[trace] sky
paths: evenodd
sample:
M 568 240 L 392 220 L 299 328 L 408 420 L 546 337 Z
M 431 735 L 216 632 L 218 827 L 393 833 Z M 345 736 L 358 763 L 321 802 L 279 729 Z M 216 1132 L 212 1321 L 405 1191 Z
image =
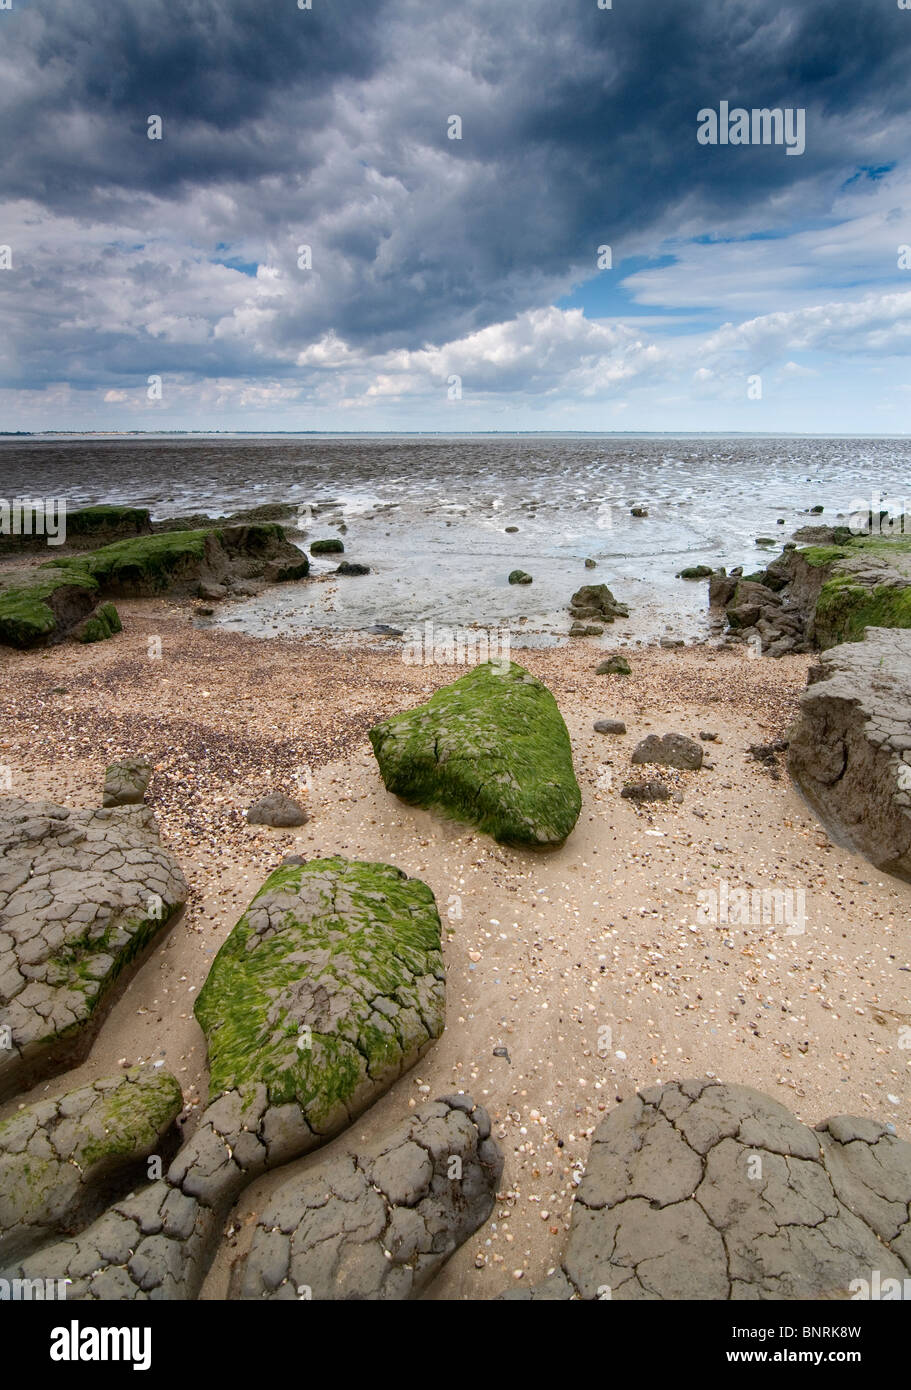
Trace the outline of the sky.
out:
M 906 434 L 911 420 L 911 0 L 611 0 L 438 0 L 291 0 L 0 0 L 0 156 L 0 430 L 656 430 Z M 700 142 L 700 113 L 738 108 L 803 112 L 805 146 Z

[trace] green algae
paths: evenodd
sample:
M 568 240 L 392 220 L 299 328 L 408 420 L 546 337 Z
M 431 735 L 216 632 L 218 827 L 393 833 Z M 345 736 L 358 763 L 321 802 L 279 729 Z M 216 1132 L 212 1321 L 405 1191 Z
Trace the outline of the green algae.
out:
M 321 1134 L 333 1130 L 400 1075 L 442 1031 L 444 1002 L 441 926 L 433 894 L 425 884 L 388 865 L 333 858 L 277 869 L 268 879 L 215 958 L 194 1010 L 207 1039 L 211 1098 L 231 1089 L 244 1093 L 260 1082 L 266 1085 L 271 1105 L 298 1103 L 312 1129 Z
M 457 821 L 471 823 L 501 842 L 523 845 L 560 844 L 573 829 L 581 809 L 581 794 L 574 773 L 569 735 L 554 698 L 544 685 L 515 663 L 486 662 L 437 692 L 426 704 L 394 716 L 370 731 L 370 738 L 386 788 L 407 802 L 442 811 Z

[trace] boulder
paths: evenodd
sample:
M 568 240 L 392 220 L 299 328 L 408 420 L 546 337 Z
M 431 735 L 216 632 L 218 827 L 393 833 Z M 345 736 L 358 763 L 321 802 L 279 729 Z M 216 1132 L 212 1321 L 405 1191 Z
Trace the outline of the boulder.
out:
M 621 735 L 627 733 L 626 725 L 623 721 L 614 719 L 605 719 L 594 722 L 594 731 L 603 734 Z
M 571 626 L 569 632 L 569 637 L 585 637 L 598 636 L 602 635 L 604 630 L 602 626 L 594 624 L 585 624 L 578 621 L 574 621 Z
M 370 567 L 359 563 L 345 561 L 340 564 L 333 573 L 345 576 L 353 576 L 357 577 L 367 575 L 371 572 Z
M 603 584 L 598 585 L 584 585 L 573 595 L 570 604 L 570 613 L 572 617 L 581 620 L 589 620 L 593 619 L 604 622 L 612 622 L 617 617 L 629 617 L 629 609 L 617 601 L 608 587 Z
M 188 888 L 175 858 L 160 844 L 155 819 L 148 807 L 130 806 L 76 811 L 44 802 L 30 803 L 17 798 L 0 799 L 0 1006 L 8 1044 L 0 1049 L 0 1100 L 83 1060 L 104 1014 L 154 938 L 185 900 Z
M 327 538 L 313 541 L 310 546 L 310 553 L 313 555 L 318 555 L 340 553 L 344 553 L 344 544 L 342 540 L 338 538 Z
M 532 576 L 519 569 L 511 571 L 508 577 L 508 583 L 513 584 L 527 585 L 533 582 Z
M 657 764 L 687 770 L 698 770 L 703 764 L 703 750 L 699 743 L 679 733 L 670 733 L 659 737 L 655 734 L 650 734 L 635 747 L 631 759 L 632 764 Z
M 146 1178 L 145 1157 L 176 1149 L 174 1123 L 183 1105 L 180 1085 L 167 1071 L 148 1067 L 102 1079 L 60 1096 L 22 1109 L 0 1125 L 0 1262 L 24 1257 L 48 1239 L 77 1230 L 96 1218 L 116 1196 L 125 1194 L 138 1178 Z
M 108 807 L 142 803 L 153 770 L 148 762 L 139 758 L 130 758 L 108 765 L 105 775 L 102 806 Z
M 318 1163 L 278 1187 L 257 1222 L 249 1252 L 234 1268 L 229 1296 L 236 1299 L 399 1300 L 419 1297 L 452 1254 L 491 1216 L 503 1165 L 485 1110 L 463 1094 L 423 1105 L 373 1146 Z
M 308 812 L 295 801 L 283 793 L 272 793 L 258 801 L 246 811 L 246 818 L 249 824 L 263 824 L 271 827 L 282 828 L 296 827 L 305 824 L 309 819 Z
M 751 1088 L 703 1079 L 674 1082 L 644 1090 L 609 1113 L 595 1131 L 585 1174 L 577 1190 L 567 1245 L 559 1269 L 542 1286 L 509 1290 L 506 1299 L 657 1300 L 850 1300 L 875 1278 L 905 1280 L 911 1272 L 911 1147 L 874 1121 L 849 1117 L 831 1118 L 812 1131 L 775 1100 Z
M 440 946 L 440 921 L 431 889 L 392 866 L 333 857 L 280 868 L 270 876 L 217 955 L 193 1010 L 205 1034 L 209 1060 L 211 1100 L 226 1112 L 232 1109 L 224 1095 L 244 1097 L 264 1085 L 266 1106 L 257 1126 L 267 1147 L 272 1134 L 278 1152 L 289 1139 L 295 1153 L 303 1152 L 339 1132 L 417 1061 L 443 1030 L 445 978 Z
M 705 578 L 710 578 L 714 572 L 710 566 L 704 565 L 698 565 L 685 568 L 679 572 L 677 577 L 687 580 L 697 580 Z
M 790 772 L 826 825 L 840 838 L 844 838 L 881 869 L 911 880 L 911 630 L 867 628 L 862 642 L 841 644 L 823 653 L 800 700 L 799 714 L 790 732 L 788 763 Z
M 581 795 L 575 775 L 568 731 L 553 697 L 544 685 L 515 663 L 494 661 L 480 664 L 462 678 L 438 691 L 424 706 L 394 716 L 370 731 L 370 738 L 386 788 L 408 802 L 440 810 L 457 820 L 472 823 L 496 839 L 513 844 L 539 845 L 560 843 L 569 835 L 581 811 Z

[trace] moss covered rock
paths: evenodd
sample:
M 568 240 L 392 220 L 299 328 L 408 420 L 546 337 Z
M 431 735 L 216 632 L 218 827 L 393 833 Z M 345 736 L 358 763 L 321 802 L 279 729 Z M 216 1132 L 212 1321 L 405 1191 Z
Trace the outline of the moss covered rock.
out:
M 508 581 L 511 585 L 516 584 L 527 585 L 533 582 L 532 576 L 519 569 L 511 571 L 508 577 Z
M 581 796 L 574 772 L 569 735 L 555 700 L 544 685 L 515 663 L 487 662 L 435 694 L 424 706 L 396 715 L 370 731 L 370 738 L 386 788 L 406 801 L 442 811 L 456 819 L 472 823 L 495 838 L 508 843 L 535 845 L 561 843 L 574 827 L 581 808 Z
M 138 1178 L 146 1176 L 145 1156 L 176 1148 L 175 1121 L 184 1103 L 177 1079 L 163 1070 L 145 1067 L 103 1079 L 58 1097 L 24 1108 L 0 1125 L 0 1260 L 24 1256 L 42 1240 L 74 1230 L 94 1218 L 114 1196 L 123 1195 Z
M 341 539 L 337 538 L 327 538 L 313 541 L 310 546 L 310 554 L 317 555 L 339 553 L 344 553 L 344 545 Z
M 81 642 L 88 643 L 105 640 L 122 631 L 122 624 L 117 609 L 113 603 L 107 602 L 101 605 L 73 631 L 72 635 Z
M 228 1091 L 248 1095 L 265 1086 L 269 1108 L 296 1105 L 312 1133 L 324 1138 L 339 1131 L 413 1065 L 443 1029 L 445 988 L 440 921 L 432 890 L 391 865 L 331 858 L 280 868 L 270 876 L 217 955 L 194 1009 L 206 1037 L 212 1099 Z
M 260 578 L 272 583 L 304 578 L 309 572 L 309 559 L 289 541 L 280 525 L 262 523 L 203 530 L 186 530 L 134 536 L 78 555 L 58 558 L 33 568 L 0 573 L 0 642 L 22 648 L 60 641 L 71 635 L 88 642 L 100 640 L 121 629 L 113 603 L 94 611 L 99 598 L 149 596 L 165 593 L 195 593 L 201 584 L 217 583 L 225 585 Z
M 605 584 L 582 586 L 572 597 L 570 604 L 570 615 L 579 620 L 594 619 L 605 622 L 611 622 L 617 617 L 629 617 L 629 609 L 623 604 L 618 602 Z
M 99 588 L 97 581 L 86 572 L 62 567 L 55 564 L 34 569 L 0 572 L 0 643 L 20 648 L 27 648 L 44 644 L 66 633 L 91 614 L 98 600 Z

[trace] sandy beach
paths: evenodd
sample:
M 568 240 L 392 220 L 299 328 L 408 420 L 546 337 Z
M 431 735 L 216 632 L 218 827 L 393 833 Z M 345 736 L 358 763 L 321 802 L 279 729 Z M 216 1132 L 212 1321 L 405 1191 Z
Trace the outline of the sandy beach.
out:
M 558 851 L 517 851 L 395 799 L 383 787 L 367 737 L 370 726 L 463 674 L 462 667 L 404 665 L 398 644 L 251 638 L 194 625 L 192 604 L 161 600 L 120 602 L 125 632 L 109 643 L 1 655 L 0 763 L 9 768 L 12 794 L 84 808 L 99 804 L 104 765 L 120 756 L 145 754 L 155 767 L 147 798 L 190 883 L 190 901 L 116 1002 L 84 1064 L 8 1104 L 2 1114 L 130 1064 L 163 1061 L 184 1087 L 187 1134 L 206 1099 L 206 1050 L 191 1007 L 215 953 L 267 874 L 290 852 L 312 858 L 330 854 L 391 862 L 431 885 L 443 920 L 448 985 L 446 1032 L 430 1053 L 322 1155 L 379 1134 L 423 1099 L 463 1089 L 487 1106 L 507 1163 L 494 1217 L 449 1261 L 430 1298 L 490 1298 L 518 1279 L 538 1280 L 557 1262 L 592 1130 L 614 1102 L 658 1081 L 706 1073 L 767 1091 L 811 1124 L 832 1113 L 871 1115 L 909 1135 L 909 1059 L 897 1047 L 900 1028 L 911 1021 L 906 995 L 911 961 L 904 931 L 911 889 L 830 840 L 790 782 L 782 759 L 759 762 L 747 750 L 784 736 L 806 682 L 808 657 L 748 660 L 745 652 L 707 645 L 635 652 L 631 677 L 594 675 L 605 648 L 590 641 L 516 656 L 554 692 L 571 734 L 584 808 L 574 833 Z M 619 796 L 633 747 L 648 732 L 713 733 L 701 771 L 649 770 L 683 798 L 640 808 Z M 698 894 L 724 882 L 732 888 L 804 890 L 807 929 L 700 921 Z M 230 1261 L 242 1250 L 269 1190 L 312 1157 L 252 1184 L 238 1203 L 202 1296 L 225 1297 Z M 299 797 L 311 812 L 307 825 L 288 832 L 246 825 L 244 809 L 273 789 Z M 626 721 L 626 735 L 600 735 L 591 726 L 604 717 Z

